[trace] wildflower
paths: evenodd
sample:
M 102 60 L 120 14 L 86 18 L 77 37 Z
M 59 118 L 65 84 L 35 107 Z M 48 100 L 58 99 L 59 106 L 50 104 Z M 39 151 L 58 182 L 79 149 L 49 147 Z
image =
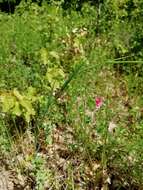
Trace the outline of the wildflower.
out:
M 99 98 L 96 98 L 95 103 L 96 101 L 96 108 L 97 110 L 101 108 L 100 107 L 103 105 L 103 99 L 101 97 L 97 97 Z
M 108 131 L 109 133 L 113 133 L 115 129 L 116 127 L 117 129 L 117 125 L 115 123 L 111 122 L 109 124 Z
M 78 32 L 78 28 L 74 28 L 72 31 L 73 33 L 77 33 Z

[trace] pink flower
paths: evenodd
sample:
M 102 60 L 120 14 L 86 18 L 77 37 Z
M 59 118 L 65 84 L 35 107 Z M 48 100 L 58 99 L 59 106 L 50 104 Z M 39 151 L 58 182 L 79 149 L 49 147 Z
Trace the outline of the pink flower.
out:
M 95 100 L 96 104 L 96 109 L 100 109 L 100 108 L 103 104 L 103 99 L 101 97 L 97 97 Z

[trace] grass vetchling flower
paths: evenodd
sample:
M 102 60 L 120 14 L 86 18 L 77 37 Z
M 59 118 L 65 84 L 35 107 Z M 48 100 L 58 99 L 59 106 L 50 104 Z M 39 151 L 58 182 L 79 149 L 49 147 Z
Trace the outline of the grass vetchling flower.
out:
M 103 104 L 103 99 L 101 97 L 97 97 L 95 100 L 96 104 L 96 109 L 100 109 L 100 108 Z

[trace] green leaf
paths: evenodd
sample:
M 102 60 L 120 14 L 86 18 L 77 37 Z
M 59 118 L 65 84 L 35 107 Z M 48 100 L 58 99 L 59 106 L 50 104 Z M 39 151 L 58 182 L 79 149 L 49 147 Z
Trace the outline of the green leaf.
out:
M 28 123 L 30 121 L 30 117 L 33 115 L 35 115 L 35 110 L 34 110 L 30 101 L 26 99 L 24 99 L 20 101 L 21 106 L 25 109 L 24 114 L 25 119 Z
M 36 93 L 36 89 L 32 87 L 30 87 L 29 86 L 28 91 L 26 95 L 26 98 L 32 101 L 33 102 L 37 100 Z
M 26 112 L 30 115 L 35 115 L 35 111 L 32 106 L 31 102 L 25 99 L 24 99 L 20 101 L 20 104 L 25 108 Z
M 10 96 L 5 96 L 3 95 L 1 99 L 2 101 L 2 111 L 5 112 L 9 112 L 14 106 L 16 101 L 14 97 Z
M 40 51 L 41 56 L 41 60 L 44 65 L 46 65 L 48 61 L 48 54 L 46 49 L 44 48 L 43 47 Z
M 23 96 L 19 93 L 17 89 L 14 89 L 13 92 L 14 95 L 19 101 L 23 99 Z
M 53 51 L 52 50 L 49 54 L 54 58 L 58 60 L 59 58 L 59 56 L 57 52 Z
M 63 81 L 63 80 L 65 76 L 65 75 L 62 69 L 54 67 L 55 68 L 48 68 L 46 75 L 46 78 L 50 84 L 50 85 L 53 89 L 54 90 L 58 89 Z
M 16 116 L 20 116 L 22 113 L 22 111 L 21 110 L 18 102 L 16 102 L 14 108 L 12 109 L 12 113 L 16 115 Z

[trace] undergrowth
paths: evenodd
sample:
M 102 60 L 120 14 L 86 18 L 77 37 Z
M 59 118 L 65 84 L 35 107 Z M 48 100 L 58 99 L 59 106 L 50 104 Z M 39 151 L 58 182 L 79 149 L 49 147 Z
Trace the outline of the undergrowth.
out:
M 86 3 L 82 6 L 80 12 L 71 9 L 70 11 L 64 10 L 58 2 L 53 1 L 52 5 L 46 3 L 39 7 L 36 3 L 25 3 L 22 1 L 13 14 L 0 13 L 0 110 L 0 160 L 2 160 L 3 166 L 9 171 L 13 171 L 18 181 L 17 185 L 24 189 L 35 189 L 39 190 L 50 189 L 56 190 L 69 189 L 105 189 L 143 189 L 143 175 L 142 171 L 143 163 L 142 144 L 143 124 L 142 119 L 143 115 L 142 86 L 142 52 L 140 38 L 136 36 L 136 32 L 141 30 L 141 23 L 136 23 L 136 29 L 129 20 L 125 13 L 120 11 L 125 9 L 124 4 L 119 8 L 117 4 L 107 3 L 101 8 L 102 12 L 99 18 L 99 13 L 95 7 Z M 135 12 L 132 16 L 132 22 L 139 14 Z M 106 14 L 103 14 L 103 9 L 107 10 Z M 96 22 L 97 17 L 101 22 Z M 110 22 L 106 24 L 108 18 Z

